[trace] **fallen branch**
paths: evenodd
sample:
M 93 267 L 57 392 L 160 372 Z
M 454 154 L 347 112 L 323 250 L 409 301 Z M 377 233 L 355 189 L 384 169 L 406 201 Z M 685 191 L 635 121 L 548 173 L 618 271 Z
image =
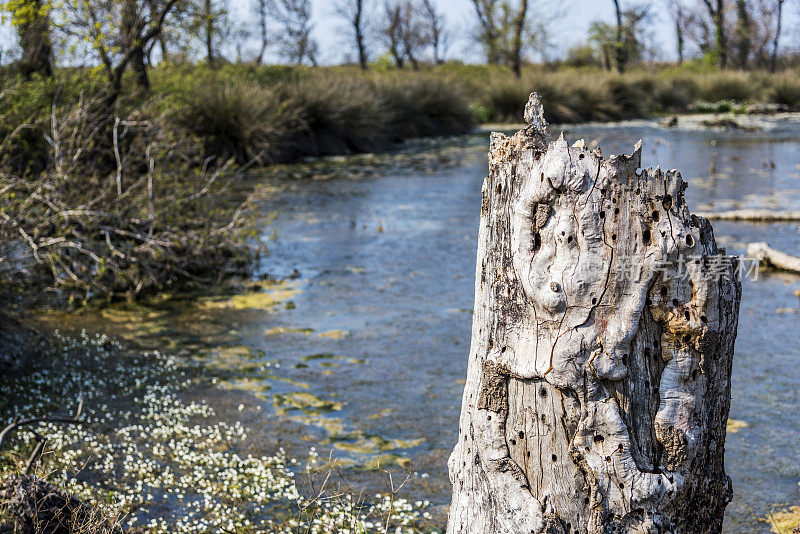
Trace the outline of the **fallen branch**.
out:
M 767 243 L 761 242 L 748 244 L 747 249 L 747 253 L 749 257 L 757 258 L 762 265 L 769 266 L 777 269 L 800 274 L 800 257 L 792 256 L 770 247 Z
M 36 425 L 42 423 L 54 423 L 80 425 L 85 424 L 80 419 L 83 408 L 83 403 L 81 400 L 74 415 L 69 417 L 58 416 L 42 417 L 23 419 L 15 419 L 0 432 L 0 451 L 5 441 L 6 436 L 17 429 L 27 426 Z M 48 439 L 35 431 L 27 429 L 36 439 L 37 443 L 26 464 L 25 475 L 31 474 L 43 451 Z
M 696 215 L 709 220 L 750 221 L 755 222 L 787 222 L 800 221 L 800 211 L 760 209 L 742 209 L 744 210 L 697 212 Z

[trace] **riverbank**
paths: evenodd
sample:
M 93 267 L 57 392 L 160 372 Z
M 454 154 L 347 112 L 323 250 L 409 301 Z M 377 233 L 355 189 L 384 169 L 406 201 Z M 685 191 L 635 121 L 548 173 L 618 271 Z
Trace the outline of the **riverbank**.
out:
M 652 66 L 619 74 L 592 68 L 528 66 L 519 79 L 503 67 L 450 63 L 412 71 L 380 67 L 366 72 L 354 67 L 299 67 L 231 64 L 213 68 L 202 65 L 163 65 L 152 68 L 150 93 L 143 93 L 128 79 L 114 115 L 125 116 L 138 109 L 140 119 L 163 113 L 169 120 L 160 126 L 177 135 L 202 141 L 204 156 L 262 164 L 296 161 L 305 157 L 379 151 L 408 138 L 467 133 L 473 124 L 519 122 L 530 91 L 541 93 L 549 123 L 578 123 L 628 120 L 666 114 L 800 110 L 800 72 L 795 69 L 773 74 L 765 71 L 719 71 L 696 65 Z M 15 144 L 25 142 L 30 166 L 36 167 L 54 111 L 72 108 L 88 96 L 104 94 L 104 77 L 92 68 L 61 68 L 51 77 L 25 80 L 8 71 L 0 71 L 4 99 L 0 100 L 0 138 L 27 124 L 25 134 L 17 140 L 13 138 L 3 147 L 2 162 L 14 153 Z
M 3 97 L 0 101 L 0 201 L 4 216 L 0 223 L 0 294 L 23 305 L 57 301 L 61 305 L 78 306 L 88 302 L 138 298 L 155 292 L 213 285 L 230 278 L 246 276 L 257 260 L 262 245 L 253 241 L 253 221 L 247 216 L 258 197 L 247 192 L 232 203 L 230 192 L 247 168 L 324 156 L 381 152 L 411 138 L 464 134 L 486 121 L 519 121 L 530 91 L 541 92 L 551 123 L 630 120 L 646 116 L 700 111 L 743 113 L 750 109 L 794 109 L 800 106 L 800 73 L 709 71 L 696 66 L 658 67 L 618 75 L 593 69 L 527 67 L 519 80 L 504 68 L 447 64 L 414 71 L 381 68 L 366 72 L 352 67 L 303 67 L 226 65 L 213 69 L 200 65 L 165 65 L 151 69 L 151 91 L 145 94 L 129 80 L 110 108 L 102 73 L 86 68 L 61 68 L 51 78 L 22 79 L 7 71 L 0 73 Z
M 174 356 L 180 364 L 191 361 L 193 388 L 183 400 L 206 400 L 220 420 L 249 427 L 247 443 L 236 442 L 240 456 L 252 445 L 265 447 L 252 455 L 272 457 L 280 446 L 301 463 L 313 445 L 324 459 L 330 451 L 343 465 L 360 466 L 346 480 L 369 495 L 386 495 L 380 471 L 365 471 L 364 466 L 397 468 L 412 463 L 419 476 L 403 488 L 409 502 L 431 500 L 429 511 L 443 526 L 451 493 L 446 462 L 454 444 L 465 369 L 474 286 L 476 229 L 488 142 L 486 134 L 455 138 L 413 141 L 390 153 L 330 158 L 253 170 L 236 183 L 244 190 L 259 182 L 270 191 L 258 204 L 261 215 L 281 211 L 269 224 L 262 218 L 261 236 L 279 235 L 256 268 L 256 283 L 238 293 L 155 299 L 71 312 L 51 312 L 40 316 L 42 331 L 103 332 L 119 338 L 131 354 L 157 351 Z M 760 273 L 757 280 L 746 278 L 733 383 L 732 418 L 744 423 L 726 439 L 726 467 L 733 480 L 735 496 L 726 516 L 726 533 L 767 532 L 771 525 L 758 519 L 797 503 L 796 431 L 798 367 L 793 325 L 796 318 L 798 277 L 779 273 Z M 799 205 L 796 151 L 798 124 L 774 115 L 761 131 L 666 127 L 656 121 L 569 127 L 568 139 L 599 140 L 609 153 L 629 153 L 637 139 L 644 138 L 644 163 L 659 161 L 666 167 L 679 167 L 690 186 L 685 193 L 692 209 L 774 208 L 791 210 Z M 796 255 L 800 250 L 796 223 L 756 224 L 715 221 L 717 241 L 733 253 L 743 253 L 747 242 L 768 241 Z M 259 280 L 267 272 L 280 280 Z

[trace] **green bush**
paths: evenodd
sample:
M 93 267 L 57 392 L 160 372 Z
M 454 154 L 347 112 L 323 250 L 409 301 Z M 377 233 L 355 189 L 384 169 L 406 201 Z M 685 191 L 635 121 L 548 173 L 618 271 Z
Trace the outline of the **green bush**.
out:
M 786 105 L 793 109 L 800 108 L 800 77 L 786 73 L 780 76 L 775 81 L 770 92 L 770 101 L 774 103 Z
M 401 140 L 406 138 L 457 134 L 469 132 L 473 126 L 473 114 L 456 81 L 448 77 L 437 78 L 423 75 L 406 79 L 395 76 L 387 79 L 378 77 L 375 82 L 385 110 L 392 117 L 390 129 L 393 140 Z
M 699 81 L 698 90 L 698 98 L 708 102 L 717 102 L 727 100 L 738 102 L 746 102 L 752 100 L 758 93 L 758 87 L 747 74 L 734 72 L 726 73 L 722 72 L 709 75 L 702 76 Z
M 286 144 L 292 133 L 299 129 L 300 121 L 298 113 L 278 97 L 273 90 L 257 83 L 238 80 L 198 79 L 187 91 L 177 97 L 180 104 L 176 114 L 177 124 L 186 131 L 198 136 L 204 141 L 206 156 L 215 156 L 224 161 L 233 157 L 240 165 L 254 158 L 264 163 L 280 159 L 287 149 Z
M 295 157 L 316 156 L 373 151 L 385 146 L 389 137 L 388 122 L 379 97 L 370 84 L 360 78 L 343 77 L 322 72 L 301 76 L 279 83 L 275 89 L 282 102 L 298 116 L 301 126 L 290 132 L 289 142 L 284 156 L 291 159 Z

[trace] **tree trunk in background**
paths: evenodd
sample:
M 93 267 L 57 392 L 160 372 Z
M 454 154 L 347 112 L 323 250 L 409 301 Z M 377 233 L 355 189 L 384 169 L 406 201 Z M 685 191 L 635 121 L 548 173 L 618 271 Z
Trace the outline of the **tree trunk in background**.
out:
M 214 24 L 214 16 L 212 0 L 204 0 L 205 21 L 204 22 L 204 33 L 206 53 L 206 61 L 209 65 L 213 65 L 216 59 L 213 46 Z
M 623 74 L 625 66 L 625 61 L 624 59 L 625 55 L 622 36 L 623 24 L 621 8 L 619 0 L 613 0 L 615 10 L 616 20 L 615 54 L 616 66 L 618 72 Z
M 528 4 L 527 0 L 521 0 L 517 13 L 513 21 L 513 31 L 511 56 L 511 68 L 516 78 L 520 78 L 521 74 L 523 39 L 527 14 Z
M 715 35 L 715 51 L 717 58 L 719 68 L 724 69 L 727 67 L 727 37 L 725 31 L 724 13 L 726 8 L 724 0 L 702 0 L 708 11 L 713 23 Z
M 49 6 L 41 0 L 27 0 L 22 6 L 17 8 L 22 14 L 16 24 L 22 55 L 19 65 L 22 74 L 26 76 L 37 73 L 48 77 L 52 75 L 52 48 L 50 36 L 50 25 Z
M 529 127 L 511 137 L 492 133 L 488 176 L 483 185 L 472 338 L 458 440 L 449 462 L 453 494 L 447 532 L 453 534 L 560 532 L 567 533 L 646 532 L 719 532 L 732 489 L 724 470 L 724 444 L 730 397 L 730 377 L 741 290 L 736 259 L 717 249 L 710 223 L 689 213 L 683 194 L 686 185 L 677 171 L 641 170 L 641 144 L 630 154 L 602 159 L 599 150 L 590 151 L 581 140 L 570 147 L 563 137 L 547 145 L 548 130 L 538 98 L 533 94 L 524 114 Z
M 683 31 L 682 18 L 679 14 L 678 18 L 676 18 L 676 24 L 675 24 L 677 44 L 678 64 L 681 65 L 684 63 L 684 36 Z
M 125 0 L 123 5 L 121 26 L 125 47 L 131 50 L 130 62 L 129 65 L 134 74 L 137 90 L 143 92 L 149 91 L 150 86 L 145 59 L 146 56 L 141 36 L 142 30 L 142 24 L 139 11 L 139 6 L 135 0 Z
M 256 7 L 256 12 L 258 20 L 259 29 L 260 45 L 259 52 L 256 59 L 256 65 L 262 65 L 264 61 L 264 57 L 268 46 L 268 30 L 267 25 L 268 9 L 267 0 L 257 0 Z
M 752 44 L 753 31 L 752 24 L 752 18 L 750 14 L 746 0 L 737 0 L 736 5 L 737 9 L 736 38 L 737 60 L 737 66 L 741 69 L 746 69 L 748 65 Z
M 368 59 L 366 49 L 364 30 L 364 25 L 363 0 L 356 0 L 356 10 L 354 20 L 353 22 L 359 59 L 359 65 L 362 70 L 368 70 Z
M 773 47 L 770 62 L 770 69 L 773 73 L 777 68 L 778 46 L 781 30 L 782 32 L 782 16 L 783 12 L 782 8 L 785 0 L 777 0 L 776 17 L 776 30 L 773 39 Z

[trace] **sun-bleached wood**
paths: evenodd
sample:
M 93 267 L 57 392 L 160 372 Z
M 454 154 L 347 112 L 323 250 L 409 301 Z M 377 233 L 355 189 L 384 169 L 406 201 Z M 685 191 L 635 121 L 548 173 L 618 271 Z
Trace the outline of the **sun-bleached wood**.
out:
M 800 211 L 760 209 L 742 209 L 744 210 L 720 211 L 698 212 L 697 215 L 710 220 L 746 221 L 751 222 L 789 222 L 800 221 Z
M 755 258 L 763 265 L 777 269 L 800 274 L 800 257 L 793 256 L 771 247 L 766 242 L 748 243 L 747 250 L 748 257 Z
M 447 532 L 451 534 L 651 532 L 718 532 L 732 491 L 723 462 L 731 367 L 741 293 L 736 260 L 717 248 L 710 223 L 688 213 L 683 194 L 686 185 L 677 171 L 641 170 L 641 142 L 632 153 L 603 159 L 599 149 L 590 151 L 582 140 L 570 146 L 563 136 L 552 142 L 538 97 L 533 94 L 524 114 L 529 126 L 511 137 L 492 133 L 488 175 L 483 186 L 472 338 L 457 444 L 448 462 L 453 491 Z

